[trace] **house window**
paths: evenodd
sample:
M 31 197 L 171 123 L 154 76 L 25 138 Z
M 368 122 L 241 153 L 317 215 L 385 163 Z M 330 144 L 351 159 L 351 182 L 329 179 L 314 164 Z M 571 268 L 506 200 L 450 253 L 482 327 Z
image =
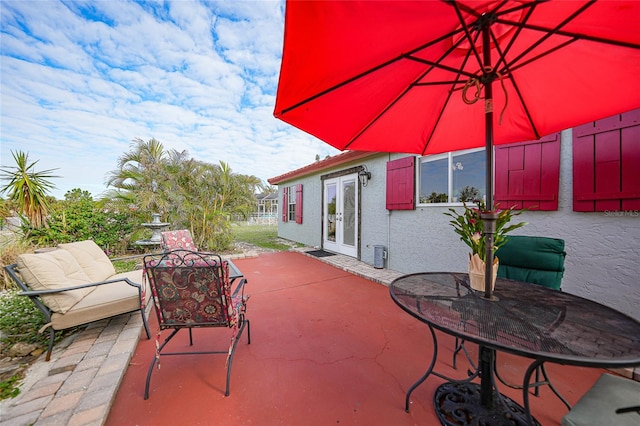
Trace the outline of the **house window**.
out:
M 420 204 L 469 202 L 480 199 L 484 199 L 486 195 L 485 186 L 485 149 L 475 149 L 428 156 L 420 158 L 419 175 L 418 181 L 419 185 L 418 191 Z
M 288 189 L 287 212 L 288 210 L 288 221 L 295 221 L 296 207 L 296 199 L 295 195 L 296 191 L 296 187 L 291 185 Z
M 302 215 L 303 186 L 302 184 L 298 184 L 283 188 L 282 219 L 283 222 L 295 221 L 295 223 L 302 224 L 303 214 Z

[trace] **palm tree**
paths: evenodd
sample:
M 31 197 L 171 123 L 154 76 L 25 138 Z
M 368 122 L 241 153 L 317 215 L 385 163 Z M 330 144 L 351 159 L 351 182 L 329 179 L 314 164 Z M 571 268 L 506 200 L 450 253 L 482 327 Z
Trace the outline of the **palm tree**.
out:
M 189 228 L 198 247 L 211 250 L 225 249 L 232 240 L 229 220 L 232 214 L 241 214 L 246 216 L 255 209 L 255 190 L 263 187 L 260 179 L 254 176 L 246 176 L 233 173 L 229 165 L 222 161 L 215 165 L 190 158 L 187 151 L 169 150 L 165 151 L 161 143 L 154 139 L 145 142 L 141 139 L 135 139 L 130 151 L 119 158 L 117 170 L 111 172 L 107 181 L 108 185 L 115 188 L 104 195 L 106 203 L 110 203 L 112 207 L 129 208 L 135 207 L 135 214 L 139 218 L 152 212 L 160 213 L 165 221 L 177 228 Z
M 22 151 L 11 152 L 17 166 L 4 166 L 0 168 L 0 179 L 8 183 L 0 189 L 1 193 L 9 192 L 9 200 L 16 202 L 22 214 L 26 216 L 32 227 L 38 229 L 46 225 L 46 217 L 49 204 L 47 197 L 47 192 L 56 187 L 48 179 L 60 177 L 50 173 L 57 169 L 50 169 L 39 172 L 34 171 L 37 161 L 29 163 L 28 154 Z
M 157 212 L 162 214 L 166 212 L 166 201 L 159 190 L 162 182 L 166 179 L 166 166 L 168 162 L 167 154 L 161 142 L 153 138 L 148 141 L 137 138 L 133 140 L 130 151 L 122 155 L 118 160 L 118 169 L 109 173 L 107 180 L 107 186 L 112 186 L 116 190 L 107 192 L 106 197 L 128 207 L 134 207 L 148 215 L 149 212 Z

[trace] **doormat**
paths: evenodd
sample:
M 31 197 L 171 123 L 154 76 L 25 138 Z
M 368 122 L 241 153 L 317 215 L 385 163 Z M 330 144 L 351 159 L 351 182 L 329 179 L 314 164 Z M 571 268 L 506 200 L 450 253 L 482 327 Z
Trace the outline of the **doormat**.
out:
M 311 251 L 307 251 L 306 253 L 316 257 L 324 257 L 336 255 L 333 253 L 332 253 L 322 250 L 313 250 Z

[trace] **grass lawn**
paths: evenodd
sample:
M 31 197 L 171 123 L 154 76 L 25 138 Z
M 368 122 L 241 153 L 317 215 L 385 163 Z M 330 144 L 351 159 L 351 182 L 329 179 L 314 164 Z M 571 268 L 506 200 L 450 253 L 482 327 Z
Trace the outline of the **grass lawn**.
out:
M 277 236 L 277 225 L 249 225 L 237 223 L 233 223 L 231 228 L 233 235 L 235 241 L 244 242 L 265 248 L 279 250 L 288 250 L 292 245 L 283 243 Z

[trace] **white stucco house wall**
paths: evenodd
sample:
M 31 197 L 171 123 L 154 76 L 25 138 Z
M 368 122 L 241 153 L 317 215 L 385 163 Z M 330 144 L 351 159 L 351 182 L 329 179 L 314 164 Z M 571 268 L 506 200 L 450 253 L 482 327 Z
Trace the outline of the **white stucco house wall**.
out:
M 375 246 L 384 246 L 386 253 L 385 267 L 404 273 L 427 271 L 467 271 L 469 249 L 454 232 L 445 213 L 451 207 L 462 210 L 462 204 L 450 193 L 446 202 L 425 202 L 425 193 L 420 190 L 430 169 L 422 165 L 430 158 L 402 154 L 376 153 L 349 151 L 270 179 L 269 183 L 279 187 L 278 236 L 303 244 L 349 255 L 373 265 Z M 593 123 L 589 126 L 566 130 L 557 135 L 552 145 L 557 152 L 550 161 L 542 154 L 536 182 L 539 199 L 529 198 L 529 205 L 548 205 L 546 210 L 526 209 L 516 220 L 529 223 L 512 234 L 559 238 L 565 241 L 566 256 L 562 290 L 608 305 L 640 320 L 640 110 L 634 112 Z M 390 166 L 404 162 L 414 179 L 413 198 L 408 209 L 388 208 L 397 184 L 390 176 Z M 523 176 L 516 171 L 506 180 L 510 182 L 520 176 L 520 183 L 526 187 L 531 183 L 528 170 Z M 340 209 L 328 201 L 341 190 L 337 197 L 351 199 Z M 335 233 L 341 222 L 349 224 L 348 236 Z M 556 175 L 549 177 L 544 168 L 554 161 L 559 164 L 550 166 Z M 496 150 L 496 175 L 501 158 Z M 534 142 L 521 148 L 543 146 Z M 518 196 L 506 194 L 509 203 Z M 496 176 L 496 187 L 504 183 Z M 515 148 L 517 153 L 519 144 L 504 146 Z M 500 191 L 496 188 L 496 201 Z

